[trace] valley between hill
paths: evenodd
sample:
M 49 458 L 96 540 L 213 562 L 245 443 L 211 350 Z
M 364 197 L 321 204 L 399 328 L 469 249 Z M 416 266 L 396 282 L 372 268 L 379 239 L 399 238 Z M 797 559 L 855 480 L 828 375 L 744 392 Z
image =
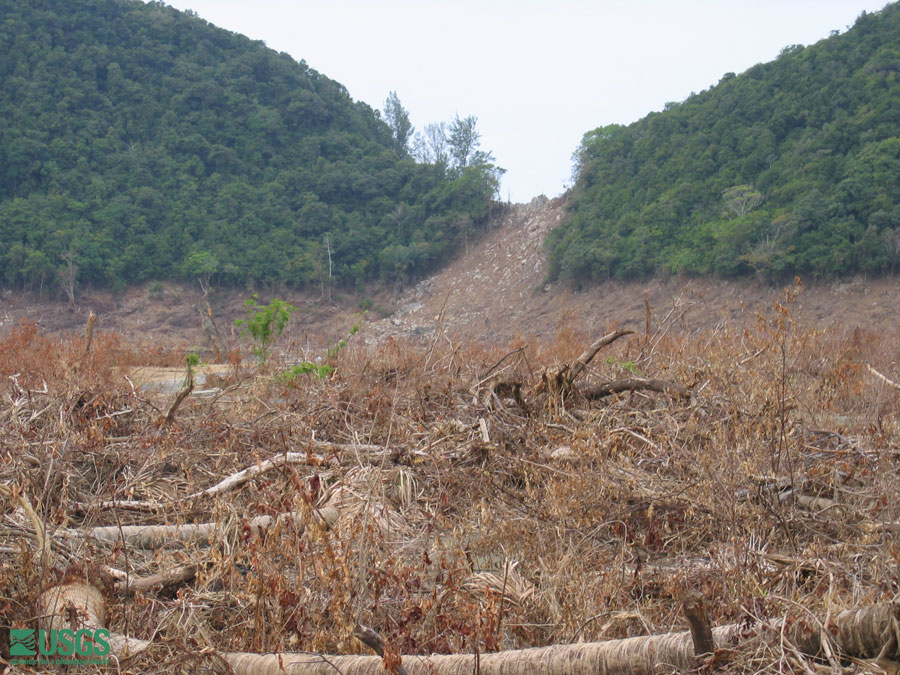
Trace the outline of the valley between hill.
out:
M 645 294 L 650 304 L 654 325 L 667 316 L 679 316 L 678 327 L 690 331 L 712 329 L 721 322 L 742 323 L 755 320 L 755 312 L 778 300 L 782 289 L 753 281 L 673 278 L 636 282 L 608 282 L 577 290 L 560 283 L 545 284 L 547 262 L 542 249 L 543 237 L 565 217 L 565 198 L 536 197 L 530 204 L 510 204 L 460 256 L 434 275 L 404 289 L 378 288 L 366 296 L 333 289 L 330 298 L 319 289 L 302 293 L 260 290 L 261 301 L 276 296 L 298 306 L 286 340 L 289 349 L 318 350 L 343 337 L 363 307 L 370 308 L 363 320 L 362 338 L 374 342 L 393 335 L 426 340 L 444 332 L 451 340 L 466 339 L 502 345 L 517 337 L 549 341 L 563 328 L 572 327 L 594 336 L 612 326 L 643 329 L 646 315 Z M 204 304 L 197 287 L 167 283 L 153 290 L 146 286 L 132 288 L 116 295 L 108 291 L 86 291 L 79 295 L 74 311 L 62 299 L 40 300 L 35 295 L 6 291 L 0 298 L 0 336 L 22 319 L 27 317 L 47 332 L 81 332 L 89 310 L 97 312 L 99 330 L 121 333 L 127 340 L 147 340 L 163 346 L 203 346 L 204 337 L 199 310 Z M 863 327 L 890 331 L 900 324 L 900 284 L 893 278 L 872 279 L 860 276 L 831 282 L 806 283 L 793 311 L 820 327 L 848 329 Z M 217 288 L 209 299 L 224 341 L 237 343 L 234 321 L 243 315 L 242 305 L 252 291 Z

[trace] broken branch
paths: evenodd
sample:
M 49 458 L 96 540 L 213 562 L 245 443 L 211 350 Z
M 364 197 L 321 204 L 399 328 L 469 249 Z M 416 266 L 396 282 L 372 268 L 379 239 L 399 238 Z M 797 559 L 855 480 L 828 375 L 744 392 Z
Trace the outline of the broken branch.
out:
M 132 580 L 126 579 L 118 581 L 115 586 L 118 591 L 129 595 L 138 592 L 157 590 L 189 581 L 194 578 L 198 569 L 196 564 L 186 564 L 163 572 Z
M 664 380 L 639 378 L 627 378 L 588 388 L 582 391 L 585 397 L 591 400 L 602 398 L 610 395 L 627 391 L 646 390 L 654 391 L 684 398 L 690 398 L 689 390 L 678 384 Z
M 191 523 L 180 525 L 141 525 L 96 527 L 86 531 L 87 536 L 93 539 L 110 542 L 122 540 L 138 549 L 155 549 L 172 542 L 194 542 L 200 544 L 208 544 L 217 538 L 221 538 L 229 528 L 220 523 Z M 290 523 L 301 533 L 305 528 L 305 518 L 302 512 L 290 512 L 274 516 L 267 515 L 255 517 L 247 522 L 245 529 L 251 536 L 259 536 L 276 524 Z M 331 506 L 311 511 L 319 520 L 329 527 L 337 521 L 339 511 Z M 70 530 L 65 533 L 70 536 L 82 536 L 82 532 Z
M 570 383 L 576 379 L 595 356 L 599 350 L 626 335 L 633 334 L 634 330 L 618 330 L 609 333 L 595 341 L 589 348 L 584 351 L 572 365 L 567 378 Z

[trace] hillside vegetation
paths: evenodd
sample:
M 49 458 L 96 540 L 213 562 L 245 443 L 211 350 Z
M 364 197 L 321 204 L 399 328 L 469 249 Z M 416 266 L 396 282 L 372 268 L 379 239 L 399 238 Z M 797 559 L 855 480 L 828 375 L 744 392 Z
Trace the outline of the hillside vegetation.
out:
M 418 163 L 410 156 L 408 116 L 393 94 L 385 116 L 352 99 L 343 86 L 288 56 L 159 3 L 111 0 L 21 2 L 0 0 L 0 211 L 0 282 L 39 288 L 61 281 L 119 286 L 152 278 L 216 277 L 222 282 L 264 281 L 297 285 L 402 278 L 424 271 L 447 257 L 486 217 L 498 182 L 490 153 L 479 151 L 473 117 L 433 127 L 447 133 L 448 152 Z
M 893 4 L 876 14 L 862 14 L 851 30 L 808 47 L 788 46 L 774 62 L 755 66 L 741 75 L 726 74 L 718 85 L 628 126 L 611 125 L 588 132 L 576 154 L 577 180 L 571 196 L 572 218 L 549 237 L 547 246 L 551 261 L 551 277 L 582 281 L 612 278 L 635 278 L 657 273 L 713 274 L 726 276 L 756 274 L 772 280 L 796 272 L 812 277 L 828 277 L 852 272 L 893 273 L 900 253 L 900 4 Z

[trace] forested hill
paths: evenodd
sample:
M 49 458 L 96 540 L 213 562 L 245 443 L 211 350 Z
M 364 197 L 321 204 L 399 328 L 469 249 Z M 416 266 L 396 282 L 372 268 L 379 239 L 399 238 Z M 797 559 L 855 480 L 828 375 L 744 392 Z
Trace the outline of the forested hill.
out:
M 210 277 L 221 283 L 258 281 L 294 284 L 351 283 L 380 277 L 392 280 L 423 272 L 450 255 L 461 240 L 487 216 L 497 184 L 491 154 L 479 151 L 473 117 L 433 129 L 468 133 L 429 162 L 410 158 L 408 115 L 395 96 L 384 117 L 350 96 L 343 86 L 308 67 L 251 40 L 164 5 L 123 0 L 0 0 L 0 283 L 48 286 L 74 274 L 78 283 L 122 285 L 150 278 Z
M 827 277 L 856 271 L 878 273 L 893 271 L 900 259 L 900 4 L 892 4 L 879 13 L 861 15 L 850 30 L 807 47 L 788 46 L 774 62 L 756 66 L 740 75 L 726 74 L 717 86 L 628 126 L 611 125 L 587 133 L 576 155 L 577 180 L 571 195 L 572 217 L 547 239 L 552 277 L 579 281 L 640 277 L 658 273 L 734 275 L 756 274 L 772 279 L 796 273 L 811 277 Z

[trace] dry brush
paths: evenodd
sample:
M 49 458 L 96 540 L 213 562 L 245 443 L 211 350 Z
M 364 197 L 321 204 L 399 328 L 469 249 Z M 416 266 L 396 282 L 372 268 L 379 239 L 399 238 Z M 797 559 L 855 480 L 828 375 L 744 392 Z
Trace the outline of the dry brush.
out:
M 0 654 L 8 659 L 7 627 L 37 628 L 56 606 L 78 596 L 82 620 L 104 625 L 124 641 L 119 667 L 126 672 L 233 671 L 260 672 L 260 662 L 358 672 L 387 667 L 416 673 L 428 662 L 440 672 L 549 672 L 579 672 L 575 666 L 619 672 L 681 671 L 698 663 L 681 602 L 688 593 L 702 596 L 717 648 L 702 663 L 732 672 L 837 668 L 888 667 L 897 650 L 891 602 L 898 590 L 898 444 L 897 337 L 860 330 L 824 334 L 792 316 L 791 297 L 745 325 L 692 335 L 670 321 L 632 335 L 614 327 L 599 337 L 564 329 L 554 344 L 473 345 L 442 338 L 422 345 L 391 340 L 370 348 L 360 342 L 341 351 L 331 379 L 285 382 L 236 371 L 220 396 L 187 396 L 167 423 L 174 394 L 148 394 L 124 376 L 134 366 L 178 358 L 127 346 L 113 336 L 54 338 L 22 325 L 0 343 L 0 500 Z M 863 637 L 846 637 L 841 628 L 854 609 L 869 613 Z M 365 625 L 382 638 L 381 657 L 354 636 Z

